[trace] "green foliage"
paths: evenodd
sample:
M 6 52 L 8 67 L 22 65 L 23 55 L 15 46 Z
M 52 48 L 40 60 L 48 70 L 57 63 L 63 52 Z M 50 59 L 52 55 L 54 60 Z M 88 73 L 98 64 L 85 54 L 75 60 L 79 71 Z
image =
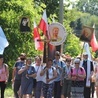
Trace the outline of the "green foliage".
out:
M 17 1 L 13 0 L 6 0 L 4 1 L 0 1 L 0 8 L 1 6 L 0 13 L 0 23 L 2 24 L 0 24 L 8 40 L 9 44 L 9 45 L 5 50 L 4 54 L 5 56 L 4 55 L 5 63 L 7 63 L 9 65 L 10 75 L 11 76 L 12 69 L 14 64 L 16 60 L 22 51 L 23 52 L 24 52 L 28 55 L 26 56 L 31 56 L 33 57 L 38 54 L 42 52 L 36 51 L 35 51 L 33 38 L 32 35 L 33 22 L 34 20 L 38 23 L 41 17 L 42 16 L 38 14 L 41 12 L 42 8 L 38 7 L 38 8 L 35 9 L 34 6 L 35 6 L 33 0 L 25 0 L 25 3 L 24 1 L 16 0 Z M 29 32 L 23 33 L 19 31 L 20 18 L 23 16 L 26 16 L 30 18 L 31 24 L 31 30 L 32 28 L 31 32 Z M 38 9 L 40 8 L 40 10 Z
M 69 33 L 66 40 L 65 49 L 64 53 L 67 54 L 68 54 L 73 57 L 75 57 L 79 55 L 80 53 L 81 55 L 81 52 L 82 48 L 80 44 L 81 44 L 78 38 L 73 34 Z
M 32 34 L 33 24 L 34 20 L 38 25 L 43 13 L 43 10 L 46 8 L 48 18 L 48 22 L 50 23 L 54 22 L 52 20 L 54 16 L 56 22 L 58 22 L 59 6 L 59 0 L 25 0 L 25 2 L 22 0 L 0 0 L 0 24 L 3 29 L 6 36 L 9 42 L 9 45 L 5 50 L 4 54 L 5 64 L 6 62 L 9 66 L 10 72 L 10 78 L 11 80 L 12 69 L 14 64 L 16 60 L 22 51 L 23 52 L 24 52 L 28 55 L 26 56 L 31 56 L 33 57 L 37 55 L 42 54 L 42 52 L 36 51 L 34 47 L 34 43 Z M 77 56 L 80 52 L 80 48 L 79 43 L 80 43 L 76 36 L 72 34 L 72 28 L 70 28 L 70 25 L 71 21 L 76 21 L 74 20 L 79 19 L 79 16 L 76 16 L 80 14 L 76 9 L 68 10 L 67 7 L 70 6 L 65 4 L 64 7 L 64 19 L 63 24 L 66 29 L 66 33 L 68 34 L 67 38 L 64 44 L 65 47 L 64 50 L 65 53 L 69 53 L 72 56 Z M 20 18 L 23 16 L 26 16 L 30 18 L 30 23 L 31 31 L 26 33 L 23 33 L 19 31 Z
M 79 1 L 77 5 L 77 8 L 81 11 L 89 13 L 93 15 L 98 15 L 98 0 L 89 0 L 85 1 L 87 0 L 81 0 L 83 1 Z

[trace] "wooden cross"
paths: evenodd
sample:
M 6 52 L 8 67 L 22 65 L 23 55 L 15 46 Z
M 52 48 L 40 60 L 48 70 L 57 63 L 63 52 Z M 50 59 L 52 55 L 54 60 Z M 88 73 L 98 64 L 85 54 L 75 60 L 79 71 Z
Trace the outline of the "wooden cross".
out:
M 55 39 L 48 39 L 46 36 L 45 39 L 39 39 L 36 41 L 43 41 L 45 46 L 46 52 L 46 63 L 47 65 L 48 53 L 48 44 L 52 41 L 58 41 Z

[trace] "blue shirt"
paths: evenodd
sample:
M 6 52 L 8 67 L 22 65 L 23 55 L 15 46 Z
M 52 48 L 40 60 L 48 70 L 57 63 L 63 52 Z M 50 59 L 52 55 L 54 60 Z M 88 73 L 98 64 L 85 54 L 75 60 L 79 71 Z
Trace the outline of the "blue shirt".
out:
M 64 62 L 59 60 L 58 62 L 55 58 L 53 61 L 53 65 L 54 67 L 58 65 L 58 67 L 62 68 L 63 69 L 64 66 L 66 66 Z M 57 79 L 56 77 L 55 81 L 60 81 L 61 79 L 61 75 L 62 71 L 63 70 L 56 69 L 57 71 Z

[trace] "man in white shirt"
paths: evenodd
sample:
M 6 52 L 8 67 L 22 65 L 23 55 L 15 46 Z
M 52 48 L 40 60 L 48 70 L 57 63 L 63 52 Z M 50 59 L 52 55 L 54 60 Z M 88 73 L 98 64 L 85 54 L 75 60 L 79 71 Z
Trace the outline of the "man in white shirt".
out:
M 36 84 L 34 84 L 35 92 L 35 98 L 40 98 L 41 96 L 42 88 L 42 84 L 43 76 L 40 76 L 40 73 L 43 68 L 44 70 L 44 65 L 41 64 L 41 57 L 37 56 L 35 58 L 35 63 L 31 66 L 34 66 L 35 70 L 37 74 L 36 78 L 35 82 L 36 80 Z

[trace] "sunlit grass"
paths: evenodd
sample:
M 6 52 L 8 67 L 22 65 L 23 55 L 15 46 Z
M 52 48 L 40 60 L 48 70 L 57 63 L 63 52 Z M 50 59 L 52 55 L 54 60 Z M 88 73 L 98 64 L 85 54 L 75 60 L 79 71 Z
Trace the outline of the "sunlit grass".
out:
M 11 84 L 7 84 L 7 88 L 5 90 L 5 95 L 4 93 L 5 98 L 14 98 L 14 94 L 12 89 Z

